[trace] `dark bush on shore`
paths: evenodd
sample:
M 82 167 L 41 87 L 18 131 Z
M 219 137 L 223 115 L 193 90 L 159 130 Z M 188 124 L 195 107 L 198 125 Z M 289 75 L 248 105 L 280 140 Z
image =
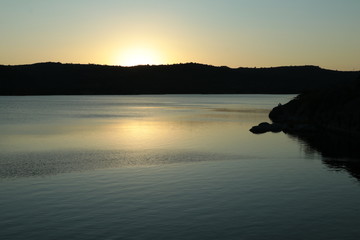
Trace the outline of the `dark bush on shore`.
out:
M 357 80 L 330 88 L 310 92 L 302 93 L 288 103 L 274 108 L 269 115 L 270 119 L 274 122 L 278 122 L 292 124 L 300 124 L 304 123 L 313 125 L 323 130 L 330 130 L 352 135 L 356 136 L 360 136 L 360 79 L 358 78 Z

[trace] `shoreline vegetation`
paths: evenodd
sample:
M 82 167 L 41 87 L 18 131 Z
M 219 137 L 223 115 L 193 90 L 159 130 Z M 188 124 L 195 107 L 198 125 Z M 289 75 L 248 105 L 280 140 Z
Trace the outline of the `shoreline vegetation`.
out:
M 332 87 L 342 84 L 351 82 L 359 76 L 360 71 L 339 71 L 323 69 L 316 66 L 291 66 L 264 68 L 231 68 L 224 66 L 219 67 L 195 63 L 190 63 L 167 65 L 143 65 L 131 67 L 112 66 L 91 64 L 67 64 L 49 62 L 26 65 L 16 65 L 12 66 L 0 65 L 0 78 L 1 82 L 0 95 L 118 95 L 141 94 L 296 94 L 307 91 Z
M 309 148 L 321 153 L 323 157 L 342 158 L 360 158 L 360 148 L 359 150 L 360 137 L 360 75 L 356 80 L 334 87 L 302 93 L 295 97 L 294 99 L 283 105 L 280 104 L 272 109 L 268 116 L 273 123 L 261 123 L 257 126 L 252 127 L 250 131 L 256 134 L 268 132 L 283 132 L 305 143 Z M 360 177 L 360 170 L 355 174 Z
M 288 103 L 273 108 L 268 117 L 276 124 L 282 125 L 285 131 L 292 132 L 301 132 L 328 131 L 355 137 L 360 137 L 360 75 L 357 80 L 332 88 L 324 89 L 300 94 Z

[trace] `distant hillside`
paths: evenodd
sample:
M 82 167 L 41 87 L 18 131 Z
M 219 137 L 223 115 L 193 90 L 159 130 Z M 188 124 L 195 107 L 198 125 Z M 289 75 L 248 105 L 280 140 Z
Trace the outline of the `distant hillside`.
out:
M 234 69 L 226 67 L 217 67 L 193 63 L 169 65 L 124 67 L 87 64 L 38 63 L 30 65 L 6 66 L 0 64 L 0 95 L 66 95 L 71 94 L 80 95 L 85 94 L 89 95 L 96 94 L 217 94 L 229 93 L 256 94 L 299 93 L 304 91 L 332 86 L 348 82 L 357 78 L 360 72 L 347 72 L 327 70 L 314 66 L 304 66 L 261 68 L 240 68 Z

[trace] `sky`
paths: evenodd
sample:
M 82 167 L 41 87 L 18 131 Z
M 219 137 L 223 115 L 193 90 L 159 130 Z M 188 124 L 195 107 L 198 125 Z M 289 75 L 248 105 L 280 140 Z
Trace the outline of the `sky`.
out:
M 184 0 L 20 0 L 0 0 L 0 64 L 7 65 L 27 64 L 39 62 L 87 63 L 128 66 L 142 64 L 166 64 L 194 62 L 219 66 L 240 67 L 264 67 L 298 65 L 316 65 L 324 68 L 338 70 L 360 70 L 360 0 Z

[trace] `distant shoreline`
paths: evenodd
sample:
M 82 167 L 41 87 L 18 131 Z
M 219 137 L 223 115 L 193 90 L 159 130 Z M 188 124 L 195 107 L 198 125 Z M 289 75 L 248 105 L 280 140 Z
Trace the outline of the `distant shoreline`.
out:
M 330 87 L 350 82 L 360 75 L 360 71 L 342 71 L 328 70 L 315 66 L 293 66 L 262 68 L 231 68 L 224 66 L 218 67 L 195 63 L 191 63 L 168 65 L 147 65 L 128 67 L 88 64 L 67 64 L 47 62 L 27 65 L 0 65 L 0 78 L 1 82 L 0 95 L 4 96 L 55 95 L 143 95 L 166 94 L 296 94 L 308 91 Z

